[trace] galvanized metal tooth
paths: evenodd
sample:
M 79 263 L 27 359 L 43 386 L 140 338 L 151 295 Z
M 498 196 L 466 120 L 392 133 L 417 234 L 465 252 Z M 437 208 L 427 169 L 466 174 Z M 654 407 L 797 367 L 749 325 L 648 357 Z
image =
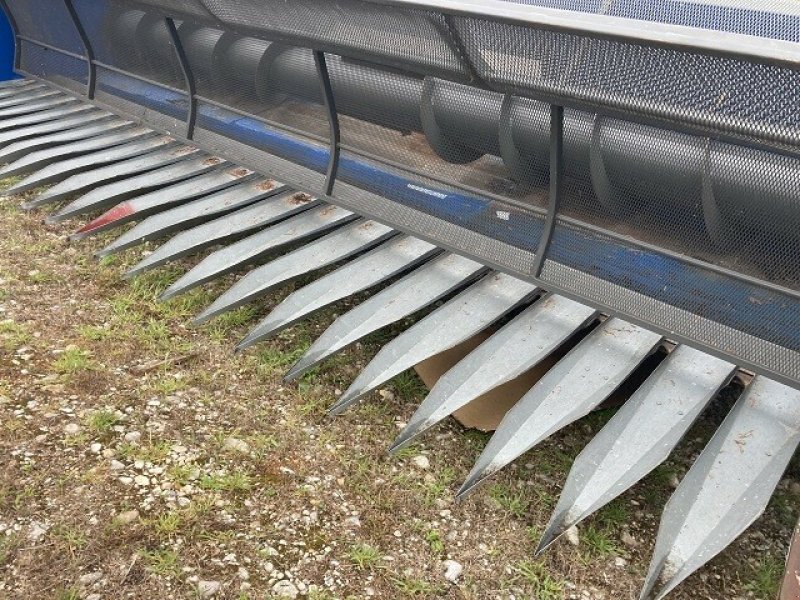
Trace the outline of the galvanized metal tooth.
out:
M 54 172 L 66 171 L 69 176 L 21 206 L 26 209 L 30 209 L 64 200 L 79 193 L 84 193 L 101 185 L 129 177 L 140 173 L 157 169 L 183 160 L 199 153 L 199 149 L 191 146 L 179 145 L 172 137 L 162 136 L 113 148 L 109 150 L 50 166 L 31 176 L 28 187 L 37 187 L 41 176 L 46 176 L 51 179 Z M 24 184 L 29 180 L 24 180 L 20 185 Z
M 617 318 L 611 318 L 596 328 L 543 376 L 517 404 L 508 411 L 459 491 L 457 496 L 462 497 L 484 480 L 558 430 L 587 414 L 605 400 L 663 341 L 660 335 Z
M 194 319 L 193 323 L 201 323 L 247 303 L 275 288 L 299 277 L 364 252 L 400 233 L 387 226 L 374 221 L 360 219 L 253 270 L 237 282 Z
M 666 505 L 662 518 L 651 564 L 640 600 L 660 600 L 685 579 L 728 545 L 760 516 L 800 442 L 800 391 L 760 376 L 756 376 L 681 482 Z
M 100 210 L 119 202 L 160 187 L 170 185 L 216 168 L 225 163 L 222 159 L 205 155 L 198 153 L 155 170 L 148 171 L 95 188 L 79 197 L 56 213 L 47 218 L 47 222 L 53 223 L 62 221 L 80 214 Z
M 198 252 L 208 247 L 264 228 L 319 206 L 321 202 L 305 194 L 290 192 L 271 197 L 235 211 L 213 220 L 179 233 L 159 247 L 123 275 L 128 278 L 145 271 Z M 351 220 L 357 217 L 351 213 L 346 216 Z M 157 219 L 159 215 L 150 218 Z
M 0 109 L 0 119 L 6 119 L 52 109 L 61 106 L 72 104 L 77 104 L 78 100 L 74 97 L 62 94 L 58 96 L 39 100 L 21 105 Z
M 383 347 L 331 409 L 331 413 L 339 413 L 369 392 L 404 371 L 424 360 L 449 349 L 469 339 L 523 303 L 531 299 L 538 289 L 534 285 L 503 273 L 495 272 L 488 274 L 418 322 Z
M 110 118 L 97 123 L 90 123 L 85 125 L 64 130 L 33 138 L 22 140 L 9 144 L 0 150 L 0 162 L 7 163 L 18 159 L 32 152 L 69 143 L 109 134 L 132 125 L 131 121 L 118 118 Z
M 50 87 L 40 81 L 27 79 L 16 79 L 14 80 L 8 80 L 0 83 L 0 98 L 3 98 L 23 93 L 26 93 L 34 89 Z
M 539 554 L 568 529 L 620 495 L 648 474 L 666 459 L 706 406 L 737 371 L 735 365 L 684 345 L 680 345 L 673 350 L 575 459 L 557 506 L 537 550 Z
M 50 88 L 44 88 L 42 89 L 35 89 L 25 90 L 25 93 L 16 94 L 12 96 L 8 96 L 0 99 L 0 111 L 7 108 L 18 106 L 25 103 L 32 103 L 41 101 L 55 97 L 66 97 L 66 94 L 58 90 Z
M 110 255 L 144 242 L 161 238 L 181 229 L 185 229 L 199 222 L 208 220 L 215 216 L 227 213 L 288 190 L 287 186 L 271 179 L 259 179 L 254 181 L 244 181 L 225 189 L 183 205 L 163 211 L 144 220 L 101 250 L 95 254 L 100 257 Z
M 60 161 L 42 168 L 6 190 L 5 194 L 19 194 L 49 184 L 63 180 L 75 174 L 94 170 L 101 166 L 148 154 L 163 149 L 176 145 L 176 141 L 171 136 L 158 136 L 156 137 L 146 137 L 140 140 Z M 53 198 L 52 190 L 47 190 L 37 198 L 23 205 L 26 209 L 62 198 Z
M 458 255 L 447 253 L 435 258 L 368 299 L 334 321 L 331 325 L 312 345 L 306 353 L 288 372 L 284 379 L 291 380 L 302 375 L 326 358 L 369 334 L 408 316 L 463 288 L 489 270 L 484 265 Z
M 215 169 L 184 181 L 158 189 L 142 195 L 126 200 L 85 225 L 72 235 L 71 239 L 80 239 L 143 217 L 176 205 L 181 204 L 224 189 L 253 176 L 253 171 L 240 167 Z
M 237 269 L 246 264 L 250 264 L 269 253 L 296 242 L 320 235 L 356 219 L 356 215 L 344 209 L 330 205 L 319 206 L 276 224 L 236 242 L 211 254 L 173 284 L 162 294 L 161 299 L 168 299 Z M 238 233 L 231 226 L 241 224 L 242 219 L 234 219 L 232 223 L 226 223 L 228 235 Z M 190 236 L 191 241 L 196 241 L 195 236 Z M 218 235 L 224 232 L 214 232 Z
M 80 103 L 74 103 L 59 107 L 51 110 L 47 110 L 0 121 L 0 132 L 6 132 L 41 123 L 57 121 L 65 117 L 83 114 L 88 114 L 97 111 L 96 107 L 88 104 Z
M 44 136 L 109 119 L 116 117 L 111 112 L 99 110 L 91 110 L 68 118 L 52 121 L 48 121 L 15 129 L 8 131 L 0 132 L 0 147 L 4 147 L 8 144 L 42 136 Z
M 34 151 L 0 169 L 0 177 L 7 177 L 23 175 L 63 160 L 117 146 L 146 137 L 155 135 L 153 131 L 145 127 L 130 127 L 121 131 L 117 131 L 85 140 L 81 140 L 51 148 Z
M 247 337 L 237 346 L 237 350 L 241 350 L 258 342 L 312 313 L 351 295 L 355 294 L 414 268 L 443 251 L 432 244 L 410 236 L 400 235 L 323 277 L 292 293 L 249 333 Z
M 404 446 L 413 438 L 481 395 L 517 377 L 532 368 L 547 357 L 597 316 L 595 309 L 561 296 L 549 295 L 530 306 L 510 321 L 444 374 L 438 381 L 390 448 L 391 453 Z

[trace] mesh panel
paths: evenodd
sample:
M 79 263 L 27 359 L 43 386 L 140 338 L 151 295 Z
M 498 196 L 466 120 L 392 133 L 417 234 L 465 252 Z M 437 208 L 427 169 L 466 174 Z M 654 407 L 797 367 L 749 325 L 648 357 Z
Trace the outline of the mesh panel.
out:
M 184 78 L 163 16 L 155 13 L 146 13 L 140 10 L 127 8 L 127 3 L 116 0 L 73 0 L 76 11 L 86 31 L 97 61 L 124 71 L 179 89 L 185 89 Z
M 136 0 L 143 10 L 151 11 L 154 10 L 160 11 L 169 16 L 187 16 L 196 19 L 198 18 L 206 20 L 213 18 L 210 12 L 205 8 L 200 0 Z
M 443 16 L 432 11 L 395 7 L 391 8 L 357 0 L 341 0 L 335 3 L 316 0 L 269 1 L 257 0 L 241 0 L 234 2 L 223 0 L 203 0 L 210 11 L 224 23 L 235 27 L 258 30 L 259 34 L 286 40 L 292 43 L 338 52 L 344 49 L 344 53 L 359 58 L 374 59 L 406 69 L 412 69 L 424 72 L 446 72 L 464 77 L 467 73 L 456 49 L 446 34 L 447 25 Z
M 52 50 L 22 40 L 20 47 L 22 69 L 28 73 L 37 77 L 45 78 L 61 86 L 81 94 L 85 91 L 85 87 L 88 76 L 86 62 L 72 56 L 61 54 Z
M 76 54 L 85 55 L 85 51 L 66 6 L 62 0 L 16 0 L 8 3 L 16 24 L 21 35 Z

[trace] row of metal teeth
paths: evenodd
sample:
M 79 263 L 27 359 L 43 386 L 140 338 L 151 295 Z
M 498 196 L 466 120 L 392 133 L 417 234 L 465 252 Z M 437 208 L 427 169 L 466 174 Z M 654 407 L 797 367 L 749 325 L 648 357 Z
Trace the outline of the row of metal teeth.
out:
M 162 294 L 167 299 L 294 245 L 295 249 L 251 270 L 195 319 L 199 323 L 249 302 L 294 279 L 332 265 L 344 264 L 290 294 L 236 346 L 243 350 L 328 305 L 393 280 L 356 307 L 336 319 L 285 376 L 292 380 L 362 337 L 436 304 L 441 305 L 384 346 L 329 411 L 337 414 L 412 366 L 483 333 L 487 338 L 437 382 L 390 449 L 394 451 L 477 397 L 523 374 L 569 344 L 573 345 L 506 415 L 457 494 L 461 496 L 549 436 L 598 407 L 665 341 L 660 335 L 555 294 L 327 203 L 82 101 L 35 80 L 19 80 L 0 87 L 0 178 L 24 177 L 4 192 L 12 195 L 52 185 L 22 205 L 27 209 L 71 200 L 47 218 L 52 221 L 103 212 L 72 235 L 77 239 L 136 220 L 138 224 L 98 253 L 105 256 L 143 242 L 171 237 L 127 273 L 128 277 L 223 243 Z M 760 515 L 800 441 L 800 391 L 756 375 L 667 503 L 642 599 L 661 598 L 730 543 Z M 664 461 L 706 406 L 737 372 L 736 366 L 685 345 L 675 346 L 575 460 L 552 518 L 540 544 L 540 553 L 565 531 L 624 492 Z

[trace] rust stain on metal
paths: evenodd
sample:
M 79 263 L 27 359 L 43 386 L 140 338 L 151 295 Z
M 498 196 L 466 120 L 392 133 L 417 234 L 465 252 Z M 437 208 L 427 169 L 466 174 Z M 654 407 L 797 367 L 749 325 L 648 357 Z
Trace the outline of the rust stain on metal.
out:
M 256 187 L 261 191 L 268 192 L 275 188 L 275 184 L 274 180 L 266 180 L 258 183 Z
M 305 204 L 311 200 L 311 196 L 305 193 L 297 192 L 290 198 L 290 203 L 296 205 Z
M 234 169 L 229 173 L 235 178 L 241 178 L 247 176 L 253 172 L 243 167 L 239 167 Z
M 222 162 L 222 159 L 218 157 L 209 157 L 203 161 L 203 164 L 209 166 L 216 165 Z
M 188 154 L 193 152 L 197 149 L 196 148 L 189 146 L 183 146 L 183 147 L 176 149 L 172 154 L 176 156 L 180 156 Z
M 780 600 L 800 600 L 800 522 L 795 530 L 788 553 L 783 581 L 781 587 Z

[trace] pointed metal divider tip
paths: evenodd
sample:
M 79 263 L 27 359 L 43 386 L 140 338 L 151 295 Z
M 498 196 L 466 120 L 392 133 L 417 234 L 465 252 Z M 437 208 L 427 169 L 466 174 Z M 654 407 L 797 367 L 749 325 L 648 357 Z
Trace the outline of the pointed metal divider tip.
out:
M 395 376 L 428 358 L 445 351 L 471 338 L 514 309 L 531 300 L 537 292 L 536 286 L 506 274 L 494 272 L 487 275 L 457 295 L 384 346 L 339 399 L 337 405 L 350 405 Z
M 585 328 L 598 314 L 595 309 L 558 295 L 549 295 L 537 301 L 511 320 L 440 377 L 411 419 L 407 429 L 418 435 L 475 399 L 526 372 L 548 357 L 578 332 Z
M 404 235 L 398 235 L 392 239 L 289 295 L 236 346 L 240 349 L 244 349 L 272 335 L 278 331 L 325 307 L 345 298 L 370 288 L 383 281 L 414 269 L 422 263 L 443 251 L 432 244 L 416 238 Z
M 573 463 L 546 534 L 556 537 L 629 489 L 664 461 L 694 423 L 703 410 L 735 373 L 736 367 L 732 364 L 684 345 L 679 345 L 666 357 L 601 430 L 586 446 Z
M 732 542 L 761 515 L 800 442 L 800 391 L 761 376 L 756 376 L 687 473 L 665 506 L 655 546 L 655 550 L 642 595 L 642 599 L 659 600 Z
M 173 232 L 190 228 L 198 222 L 209 221 L 217 216 L 232 212 L 266 198 L 277 195 L 289 189 L 278 181 L 261 179 L 241 182 L 233 186 L 183 205 L 169 209 L 147 218 L 125 233 L 101 250 L 94 254 L 99 257 L 106 256 L 126 249 L 147 241 L 162 238 Z
M 336 319 L 312 345 L 303 357 L 289 370 L 284 380 L 289 381 L 312 369 L 319 362 L 373 332 L 408 316 L 465 287 L 487 272 L 488 268 L 470 259 L 447 253 L 436 257 Z
M 380 244 L 399 233 L 395 230 L 376 221 L 358 220 L 261 266 L 250 272 L 236 283 L 192 322 L 199 323 L 252 301 L 267 292 L 296 278 L 354 256 Z
M 661 341 L 661 335 L 612 317 L 592 331 L 552 367 L 506 414 L 484 450 L 479 457 L 460 493 L 466 493 L 479 482 L 495 473 L 551 435 L 589 413 L 601 403 L 657 348 Z
M 288 245 L 310 239 L 331 231 L 336 231 L 347 224 L 358 219 L 356 215 L 345 209 L 330 205 L 323 204 L 265 228 L 207 256 L 190 271 L 169 287 L 164 294 L 168 298 L 235 271 L 245 264 L 250 264 Z M 215 301 L 205 312 L 215 311 L 247 286 L 253 284 L 254 278 L 250 278 L 245 284 L 243 279 Z M 287 265 L 287 260 L 280 257 L 278 266 L 298 269 L 305 266 L 303 262 L 293 265 Z M 322 254 L 307 260 L 325 260 L 326 256 Z M 310 253 L 307 249 L 302 257 Z M 264 274 L 265 270 L 257 273 Z

